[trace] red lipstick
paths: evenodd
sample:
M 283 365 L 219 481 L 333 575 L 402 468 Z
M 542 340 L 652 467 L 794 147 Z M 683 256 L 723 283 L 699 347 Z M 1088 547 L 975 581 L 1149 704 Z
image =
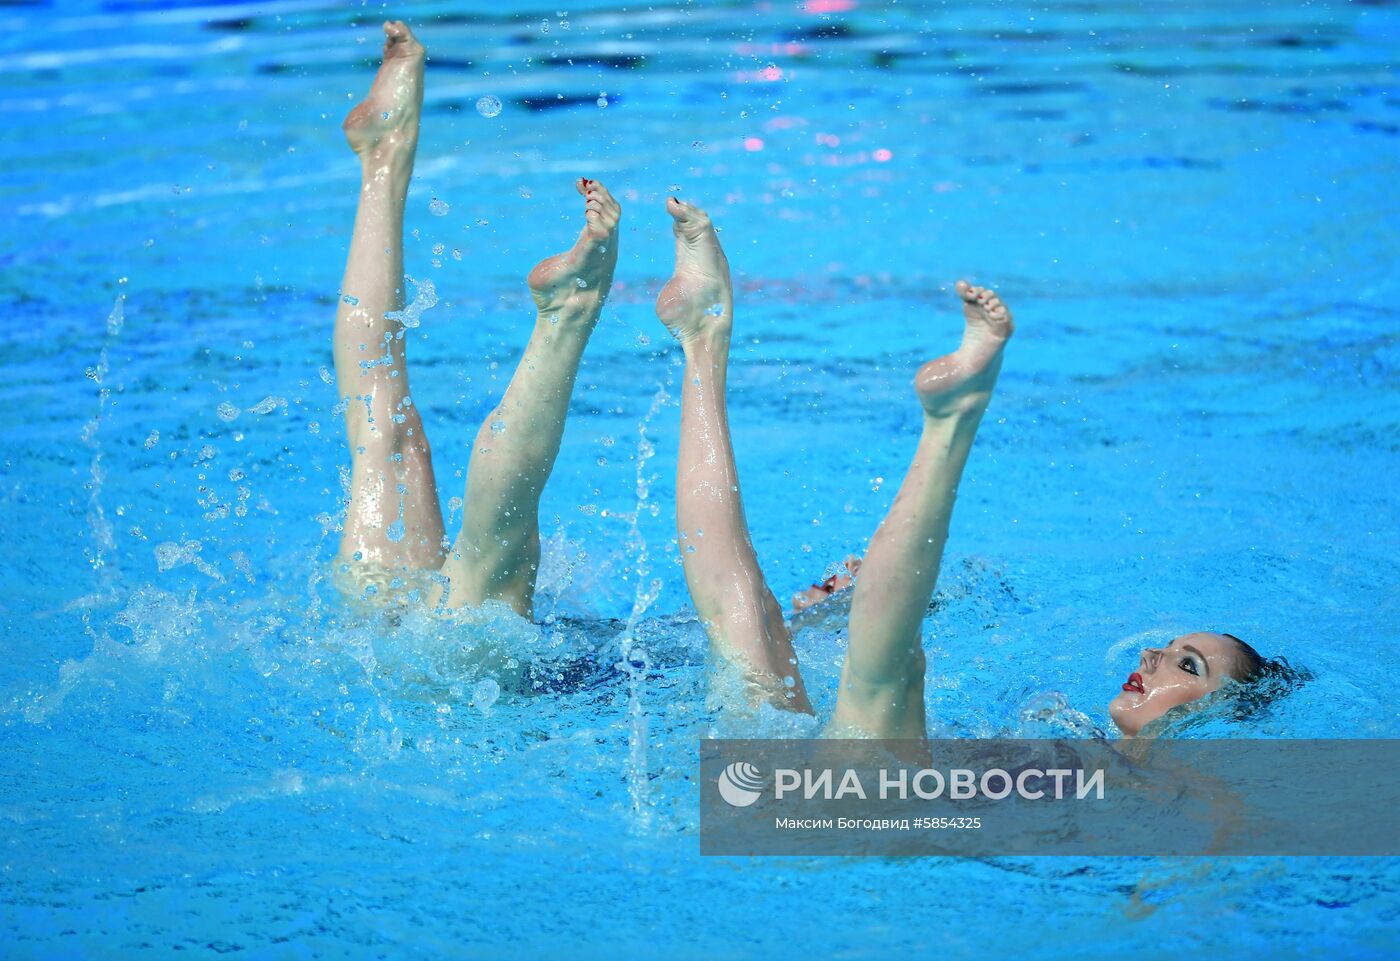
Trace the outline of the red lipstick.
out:
M 1140 694 L 1145 694 L 1145 690 L 1141 674 L 1137 672 L 1133 672 L 1122 686 L 1122 690 L 1127 691 L 1133 691 Z

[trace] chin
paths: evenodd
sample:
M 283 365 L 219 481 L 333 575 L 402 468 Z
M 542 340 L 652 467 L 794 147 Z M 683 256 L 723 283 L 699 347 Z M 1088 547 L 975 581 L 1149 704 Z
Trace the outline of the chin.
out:
M 1133 723 L 1131 707 L 1121 702 L 1125 699 L 1120 696 L 1115 698 L 1110 704 L 1108 710 L 1110 717 L 1122 735 L 1132 737 L 1139 731 L 1141 726 Z

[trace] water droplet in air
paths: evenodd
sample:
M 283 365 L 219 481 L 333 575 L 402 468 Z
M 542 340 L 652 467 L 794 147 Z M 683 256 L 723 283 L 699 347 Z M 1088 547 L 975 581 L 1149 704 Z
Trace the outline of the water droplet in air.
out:
M 405 527 L 401 518 L 390 525 L 386 530 L 385 534 L 386 538 L 392 542 L 397 542 L 402 540 L 405 534 Z
M 596 103 L 599 108 L 605 108 L 609 105 L 609 101 L 606 95 L 602 94 L 597 98 Z
M 582 278 L 576 278 L 575 281 L 577 287 L 582 289 L 588 287 L 588 283 Z
M 382 119 L 387 121 L 390 117 L 390 112 L 385 110 L 382 114 Z
M 160 435 L 157 430 L 152 430 L 144 442 L 144 448 L 149 450 L 158 443 Z
M 530 199 L 532 196 L 532 192 L 528 189 L 524 187 L 520 187 L 518 192 L 520 197 L 524 199 Z
M 500 100 L 493 95 L 486 95 L 478 99 L 476 103 L 476 108 L 479 114 L 486 118 L 493 118 L 500 114 L 502 109 L 502 104 Z
M 708 316 L 720 316 L 723 312 L 722 304 L 716 303 L 710 306 L 705 312 Z
M 445 250 L 445 245 L 442 243 L 437 243 L 432 246 L 432 251 L 434 254 L 441 255 Z
M 435 197 L 429 202 L 429 209 L 430 213 L 436 216 L 446 216 L 450 210 L 450 206 L 446 203 Z
M 231 422 L 237 418 L 241 413 L 240 409 L 228 402 L 223 402 L 218 407 L 216 412 L 219 418 L 225 422 Z
M 356 306 L 360 303 L 359 298 L 351 295 L 344 295 L 342 298 L 343 302 L 351 306 Z
M 496 434 L 502 434 L 507 428 L 506 423 L 502 420 L 499 419 L 492 422 L 490 426 L 491 431 Z
M 501 691 L 499 684 L 494 679 L 486 678 L 476 683 L 473 688 L 470 703 L 484 714 L 489 714 L 491 709 L 498 699 Z
M 386 319 L 399 321 L 404 328 L 415 328 L 420 325 L 423 312 L 437 305 L 438 300 L 434 284 L 429 280 L 419 280 L 406 276 L 405 281 L 414 287 L 414 299 L 400 311 L 388 311 L 384 315 Z

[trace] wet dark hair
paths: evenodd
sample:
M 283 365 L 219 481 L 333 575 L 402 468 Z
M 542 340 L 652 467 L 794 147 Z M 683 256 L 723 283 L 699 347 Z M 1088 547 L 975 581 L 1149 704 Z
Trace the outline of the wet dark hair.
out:
M 1241 720 L 1254 716 L 1280 697 L 1289 693 L 1314 676 L 1308 670 L 1292 666 L 1284 657 L 1265 658 L 1254 647 L 1237 636 L 1224 632 L 1219 633 L 1236 644 L 1234 668 L 1229 674 L 1239 683 L 1230 692 L 1234 717 Z

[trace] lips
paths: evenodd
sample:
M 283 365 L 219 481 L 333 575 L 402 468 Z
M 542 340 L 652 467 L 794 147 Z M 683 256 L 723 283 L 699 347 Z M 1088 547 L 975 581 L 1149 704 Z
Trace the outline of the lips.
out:
M 1145 694 L 1145 690 L 1141 674 L 1137 672 L 1133 672 L 1122 686 L 1122 690 L 1127 691 L 1133 691 L 1140 694 Z

